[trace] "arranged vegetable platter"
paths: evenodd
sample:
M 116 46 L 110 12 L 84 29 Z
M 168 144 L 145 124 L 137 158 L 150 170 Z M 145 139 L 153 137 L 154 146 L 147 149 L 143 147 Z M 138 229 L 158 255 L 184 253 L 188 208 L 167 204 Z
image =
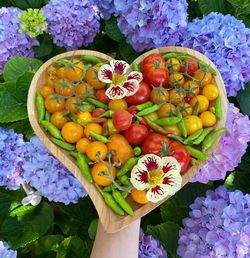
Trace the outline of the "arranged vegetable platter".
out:
M 28 102 L 29 118 L 34 131 L 51 153 L 63 163 L 82 184 L 93 201 L 105 230 L 109 233 L 118 232 L 134 220 L 143 216 L 171 197 L 191 179 L 213 152 L 221 135 L 226 131 L 224 127 L 227 114 L 227 98 L 222 78 L 213 63 L 205 56 L 194 50 L 178 47 L 163 47 L 145 53 L 136 59 L 131 66 L 122 60 L 113 60 L 110 56 L 94 51 L 82 50 L 69 52 L 53 57 L 40 68 L 34 77 L 29 91 Z

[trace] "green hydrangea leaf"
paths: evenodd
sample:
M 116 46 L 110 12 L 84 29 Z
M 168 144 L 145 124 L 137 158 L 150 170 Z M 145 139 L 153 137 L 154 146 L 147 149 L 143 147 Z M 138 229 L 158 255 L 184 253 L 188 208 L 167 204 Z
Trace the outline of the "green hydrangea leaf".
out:
M 93 219 L 90 224 L 88 230 L 88 232 L 90 239 L 94 240 L 96 235 L 98 223 L 98 219 L 96 218 L 97 219 Z
M 113 17 L 112 18 L 106 21 L 105 22 L 105 30 L 108 36 L 115 41 L 120 42 L 125 38 L 124 36 L 121 32 L 117 25 L 117 19 Z
M 34 73 L 27 71 L 26 71 L 17 79 L 16 84 L 16 94 L 18 98 L 19 99 L 26 102 L 27 100 L 28 91 L 32 80 L 34 75 Z
M 250 83 L 249 83 L 245 85 L 245 89 L 244 90 L 240 90 L 237 95 L 236 97 L 242 113 L 246 115 L 250 115 Z
M 228 13 L 232 14 L 232 9 L 233 9 L 230 3 L 224 0 L 198 0 L 199 6 L 203 14 L 206 15 L 212 12 L 219 12 L 224 14 L 228 14 Z

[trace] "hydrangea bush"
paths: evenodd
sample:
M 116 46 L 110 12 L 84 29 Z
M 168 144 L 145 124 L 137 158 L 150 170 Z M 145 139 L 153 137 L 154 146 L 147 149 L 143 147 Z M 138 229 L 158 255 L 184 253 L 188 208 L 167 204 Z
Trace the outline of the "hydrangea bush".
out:
M 10 249 L 8 243 L 6 242 L 0 241 L 0 257 L 3 258 L 16 258 L 17 256 L 17 251 L 13 250 Z

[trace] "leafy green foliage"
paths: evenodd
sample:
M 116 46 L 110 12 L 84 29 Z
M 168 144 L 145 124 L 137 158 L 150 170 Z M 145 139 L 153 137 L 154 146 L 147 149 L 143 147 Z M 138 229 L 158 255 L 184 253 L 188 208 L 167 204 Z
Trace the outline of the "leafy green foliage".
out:
M 34 48 L 34 52 L 36 53 L 36 57 L 38 58 L 42 58 L 47 57 L 52 54 L 53 49 L 53 45 L 52 40 L 48 34 L 45 34 L 45 36 L 40 38 L 40 45 L 35 47 Z
M 250 172 L 235 171 L 235 172 L 229 174 L 224 184 L 225 186 L 226 187 L 231 190 L 235 190 L 239 189 L 245 193 L 249 193 L 250 191 L 250 182 L 249 180 L 250 176 Z
M 117 22 L 116 18 L 112 17 L 112 18 L 106 21 L 105 22 L 105 30 L 108 36 L 115 41 L 120 42 L 125 38 L 123 34 L 121 32 L 117 25 Z
M 129 63 L 133 63 L 131 62 L 134 61 L 140 54 L 141 53 L 137 53 L 126 41 L 126 39 L 122 40 L 119 46 L 119 53 L 124 60 Z
M 224 0 L 198 0 L 199 6 L 203 14 L 206 15 L 210 13 L 211 12 L 219 12 L 225 14 L 231 13 L 232 9 L 232 7 L 230 3 Z
M 237 95 L 237 97 L 236 97 L 241 110 L 243 114 L 248 115 L 250 115 L 250 83 L 249 83 L 245 85 L 245 89 L 244 90 L 240 90 Z
M 98 219 L 93 219 L 90 224 L 88 230 L 88 232 L 90 239 L 94 240 L 94 239 L 96 235 L 98 223 Z

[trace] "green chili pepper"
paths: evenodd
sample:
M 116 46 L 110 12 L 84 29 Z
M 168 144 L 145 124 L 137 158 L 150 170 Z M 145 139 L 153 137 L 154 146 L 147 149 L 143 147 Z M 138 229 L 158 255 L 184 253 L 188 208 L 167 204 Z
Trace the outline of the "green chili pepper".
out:
M 108 106 L 105 104 L 99 101 L 92 98 L 87 98 L 87 100 L 88 102 L 96 107 L 103 108 L 104 110 L 108 110 Z
M 141 157 L 141 156 L 139 157 L 134 157 L 129 159 L 117 173 L 117 176 L 120 177 L 124 175 L 130 171 L 137 163 L 138 161 Z
M 127 175 L 122 175 L 124 176 L 119 177 L 119 181 L 124 185 L 127 186 L 131 186 L 131 183 Z
M 140 147 L 138 146 L 137 146 L 133 149 L 134 151 L 134 155 L 136 156 L 140 156 L 142 151 Z
M 123 210 L 131 216 L 134 216 L 134 212 L 132 208 L 129 204 L 125 199 L 121 193 L 117 190 L 113 190 L 112 193 L 112 195 L 116 202 L 121 206 Z
M 115 113 L 114 112 L 113 110 L 109 110 L 105 112 L 99 116 L 97 116 L 101 118 L 102 117 L 113 117 L 111 116 Z
M 123 210 L 115 200 L 111 194 L 103 191 L 96 183 L 96 187 L 97 189 L 103 197 L 106 204 L 117 214 L 121 216 L 125 215 L 124 211 Z
M 184 140 L 184 144 L 189 144 L 193 142 L 195 140 L 202 134 L 203 130 L 204 129 L 200 129 L 198 130 L 189 136 Z
M 69 154 L 76 159 L 77 159 L 78 153 L 79 152 L 73 151 L 69 151 Z
M 222 107 L 221 98 L 222 97 L 218 96 L 215 102 L 215 113 L 216 117 L 220 120 L 222 117 Z
M 205 161 L 209 159 L 209 156 L 206 154 L 197 149 L 194 148 L 190 146 L 185 146 L 185 148 L 186 148 L 190 155 L 191 156 L 200 160 Z
M 197 101 L 195 105 L 194 106 L 193 110 L 192 115 L 198 115 L 200 111 L 200 105 L 198 101 Z
M 112 190 L 111 185 L 104 187 L 103 190 L 105 192 L 111 192 Z
M 199 164 L 199 161 L 196 159 L 192 158 L 191 161 L 191 165 L 196 166 L 200 165 Z
M 50 131 L 49 132 L 53 137 L 61 140 L 64 141 L 64 140 L 61 135 L 60 130 L 52 124 L 52 123 L 45 120 L 43 120 L 42 119 L 41 124 L 46 131 Z
M 47 110 L 45 113 L 45 115 L 44 119 L 49 122 L 50 122 L 50 114 Z
M 199 65 L 204 67 L 210 72 L 214 75 L 216 75 L 216 73 L 215 69 L 212 68 L 211 65 L 209 65 L 206 63 L 200 60 L 196 59 L 196 60 Z
M 80 118 L 79 118 L 74 114 L 70 113 L 69 116 L 71 120 L 80 125 L 84 127 L 85 127 L 84 123 L 82 122 Z
M 84 177 L 89 183 L 93 183 L 93 179 L 91 174 L 89 166 L 85 155 L 83 155 L 79 152 L 78 151 L 77 160 L 77 164 L 81 172 Z
M 138 116 L 144 116 L 154 112 L 158 110 L 163 104 L 164 103 L 158 103 L 160 104 L 156 104 L 150 107 L 144 109 L 137 113 Z
M 55 144 L 64 149 L 64 150 L 71 151 L 75 150 L 75 146 L 65 142 L 66 141 L 63 141 L 53 137 L 51 137 L 50 140 Z
M 180 54 L 178 53 L 168 53 L 164 55 L 163 54 L 163 58 L 166 60 L 172 58 L 177 58 L 181 60 L 184 59 L 193 58 L 187 55 L 185 55 L 181 53 Z
M 181 112 L 179 108 L 177 108 L 177 114 L 179 119 L 180 117 L 180 121 L 178 122 L 178 126 L 182 134 L 186 139 L 187 135 L 187 132 L 184 121 L 183 120 Z
M 142 104 L 137 105 L 136 108 L 138 111 L 141 111 L 145 109 L 153 106 L 153 103 L 150 101 L 148 101 Z
M 227 130 L 226 128 L 221 128 L 217 130 L 213 132 L 212 132 L 206 136 L 202 144 L 202 151 L 206 151 L 208 149 L 218 140 L 220 136 L 224 134 Z
M 170 125 L 176 124 L 180 122 L 182 118 L 178 117 L 165 117 L 167 118 L 163 118 L 156 121 L 156 124 L 161 126 Z
M 133 72 L 134 71 L 140 72 L 140 68 L 138 64 L 136 63 L 132 63 Z
M 104 136 L 99 134 L 98 134 L 93 131 L 90 131 L 90 135 L 93 139 L 94 138 L 99 141 L 103 143 L 107 143 L 111 141 Z
M 38 116 L 38 120 L 39 124 L 44 118 L 45 114 L 45 106 L 43 97 L 38 93 L 36 95 L 36 100 L 35 98 L 36 105 Z
M 213 127 L 208 127 L 210 128 L 205 128 L 199 136 L 199 137 L 196 138 L 192 143 L 192 144 L 197 145 L 201 143 L 210 132 L 214 130 Z
M 176 140 L 183 144 L 184 144 L 184 139 L 181 137 L 177 135 L 173 134 L 168 134 L 168 137 L 172 139 Z
M 81 57 L 81 60 L 84 61 L 90 62 L 98 64 L 104 62 L 102 60 L 92 55 L 85 55 Z
M 168 131 L 167 131 L 160 126 L 158 125 L 150 119 L 146 117 L 144 117 L 144 118 L 151 129 L 153 129 L 155 132 L 163 134 L 168 134 Z M 138 116 L 136 115 L 135 115 L 136 117 Z
M 126 199 L 128 196 L 129 194 L 130 193 L 126 191 L 122 191 L 121 193 L 124 199 Z

